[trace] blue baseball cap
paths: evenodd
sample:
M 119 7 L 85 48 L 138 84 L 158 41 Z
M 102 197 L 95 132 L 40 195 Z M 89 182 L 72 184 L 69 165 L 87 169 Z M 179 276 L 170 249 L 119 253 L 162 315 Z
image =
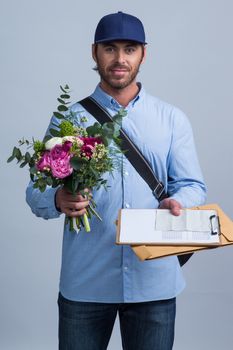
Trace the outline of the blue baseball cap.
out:
M 132 41 L 137 42 L 142 44 L 146 44 L 144 28 L 142 22 L 136 17 L 119 11 L 119 12 L 107 15 L 101 18 L 98 24 L 95 32 L 94 43 L 102 43 L 111 41 L 122 40 Z

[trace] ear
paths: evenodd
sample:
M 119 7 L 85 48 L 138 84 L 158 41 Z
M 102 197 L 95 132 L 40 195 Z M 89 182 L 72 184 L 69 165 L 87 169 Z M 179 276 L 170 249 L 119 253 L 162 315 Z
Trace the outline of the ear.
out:
M 92 44 L 92 57 L 95 62 L 97 61 L 96 56 L 97 48 L 97 44 Z
M 143 49 L 143 54 L 141 63 L 144 63 L 146 58 L 147 49 L 145 45 L 144 45 L 142 49 Z

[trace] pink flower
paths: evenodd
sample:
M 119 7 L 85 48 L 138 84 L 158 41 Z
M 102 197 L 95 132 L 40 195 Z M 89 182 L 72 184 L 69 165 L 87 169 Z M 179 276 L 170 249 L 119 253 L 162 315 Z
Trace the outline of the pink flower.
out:
M 65 157 L 66 157 L 70 150 L 72 146 L 72 142 L 68 141 L 67 141 L 62 145 L 60 145 L 58 144 L 53 147 L 50 152 L 51 156 L 51 158 L 55 160 L 56 159 L 61 159 Z
M 80 137 L 80 138 L 83 142 L 83 146 L 81 148 L 81 154 L 85 154 L 86 157 L 91 158 L 93 153 L 94 147 L 96 144 L 100 144 L 103 143 L 100 137 Z
M 81 148 L 81 155 L 83 155 L 85 157 L 91 158 L 93 153 L 94 147 L 90 145 L 83 145 Z
M 67 141 L 62 145 L 57 145 L 53 147 L 50 153 L 51 161 L 51 168 L 52 174 L 54 177 L 62 179 L 68 176 L 72 173 L 73 169 L 70 164 L 71 154 L 70 155 L 70 150 L 72 146 L 72 142 L 68 141 Z
M 84 145 L 88 145 L 94 147 L 96 143 L 99 144 L 103 143 L 102 139 L 99 137 L 81 137 L 79 138 L 83 141 Z
M 51 164 L 50 153 L 49 151 L 45 151 L 37 163 L 36 166 L 39 171 L 42 171 L 46 169 L 47 168 L 51 169 L 50 168 Z
M 61 179 L 67 177 L 72 173 L 73 169 L 70 165 L 70 160 L 71 156 L 69 154 L 68 156 L 63 158 L 64 159 L 59 159 L 51 160 L 51 167 L 52 175 L 57 178 Z

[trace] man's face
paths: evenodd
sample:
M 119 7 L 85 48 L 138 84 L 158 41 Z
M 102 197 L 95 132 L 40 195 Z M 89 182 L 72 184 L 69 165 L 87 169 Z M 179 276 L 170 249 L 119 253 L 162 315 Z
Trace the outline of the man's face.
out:
M 144 61 L 145 53 L 145 48 L 144 46 L 134 42 L 114 41 L 107 43 L 93 45 L 93 57 L 96 62 L 98 71 L 100 75 L 102 82 L 108 86 L 115 89 L 122 89 L 130 85 L 135 79 L 139 70 L 140 64 Z

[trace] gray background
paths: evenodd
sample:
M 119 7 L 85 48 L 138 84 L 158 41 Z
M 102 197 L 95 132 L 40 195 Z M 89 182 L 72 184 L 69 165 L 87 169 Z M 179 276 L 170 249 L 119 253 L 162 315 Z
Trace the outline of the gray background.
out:
M 180 107 L 189 117 L 192 123 L 201 165 L 208 188 L 208 203 L 217 202 L 232 219 L 232 106 L 233 56 L 232 41 L 233 23 L 232 19 L 233 5 L 232 0 L 148 1 L 118 0 L 117 5 L 106 0 L 100 2 L 59 1 L 0 0 L 1 77 L 0 91 L 1 101 L 1 174 L 0 294 L 0 350 L 52 350 L 57 348 L 57 307 L 56 303 L 60 266 L 62 231 L 62 219 L 47 221 L 34 217 L 25 203 L 25 190 L 28 180 L 27 169 L 20 170 L 15 164 L 6 165 L 6 160 L 21 136 L 42 138 L 52 112 L 57 107 L 56 100 L 59 93 L 58 85 L 68 83 L 73 89 L 73 102 L 90 93 L 98 82 L 98 75 L 91 70 L 93 66 L 90 49 L 97 21 L 105 14 L 121 10 L 137 15 L 143 20 L 147 32 L 148 50 L 147 61 L 142 68 L 139 78 L 150 93 Z M 217 250 L 197 253 L 183 270 L 187 281 L 187 288 L 178 299 L 175 350 L 233 349 L 233 312 L 232 247 Z M 117 321 L 108 349 L 117 350 L 121 349 L 119 328 Z

